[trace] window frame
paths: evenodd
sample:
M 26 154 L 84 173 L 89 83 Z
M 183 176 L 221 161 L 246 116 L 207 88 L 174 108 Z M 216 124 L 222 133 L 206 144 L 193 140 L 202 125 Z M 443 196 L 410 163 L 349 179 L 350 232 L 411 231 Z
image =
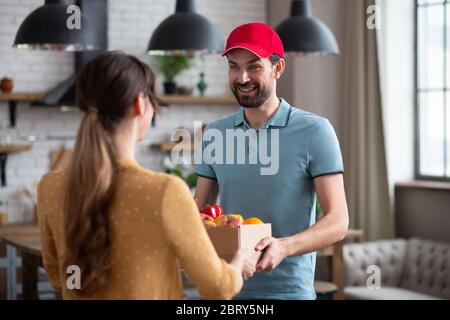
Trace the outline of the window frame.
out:
M 415 79 L 414 116 L 414 167 L 415 179 L 420 180 L 429 180 L 450 182 L 450 176 L 446 175 L 450 161 L 448 158 L 448 131 L 450 128 L 444 120 L 444 171 L 442 176 L 434 176 L 426 175 L 421 173 L 421 165 L 420 161 L 421 155 L 420 143 L 421 139 L 420 120 L 420 93 L 436 91 L 444 93 L 444 119 L 448 117 L 447 113 L 450 112 L 450 102 L 447 98 L 447 93 L 450 93 L 450 88 L 446 86 L 449 75 L 447 75 L 447 65 L 450 61 L 447 61 L 447 53 L 450 49 L 447 37 L 448 36 L 447 29 L 449 18 L 447 7 L 448 5 L 450 8 L 450 0 L 443 0 L 443 3 L 438 3 L 420 4 L 420 0 L 415 0 L 415 16 L 414 45 L 415 50 L 414 54 L 415 66 L 414 75 Z M 421 7 L 429 7 L 432 6 L 442 6 L 444 11 L 444 30 L 443 34 L 444 48 L 444 63 L 443 67 L 444 77 L 444 85 L 442 90 L 438 89 L 436 90 L 428 88 L 420 88 L 419 69 L 419 30 L 418 21 L 419 9 Z

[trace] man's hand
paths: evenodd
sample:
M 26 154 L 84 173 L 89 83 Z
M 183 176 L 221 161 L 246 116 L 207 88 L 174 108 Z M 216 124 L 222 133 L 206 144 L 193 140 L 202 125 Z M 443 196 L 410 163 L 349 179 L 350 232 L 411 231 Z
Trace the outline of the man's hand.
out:
M 283 239 L 279 239 L 271 237 L 267 237 L 263 239 L 256 245 L 255 250 L 262 251 L 264 250 L 263 254 L 260 260 L 256 266 L 256 271 L 272 271 L 289 255 L 288 252 L 287 242 Z

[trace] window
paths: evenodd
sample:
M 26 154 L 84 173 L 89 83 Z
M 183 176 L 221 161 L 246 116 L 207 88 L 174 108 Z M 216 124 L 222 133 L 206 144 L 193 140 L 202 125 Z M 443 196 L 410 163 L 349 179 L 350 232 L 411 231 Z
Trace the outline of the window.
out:
M 450 56 L 450 30 L 448 24 L 450 17 L 450 0 L 417 0 L 416 50 L 416 172 L 416 178 L 450 180 Z

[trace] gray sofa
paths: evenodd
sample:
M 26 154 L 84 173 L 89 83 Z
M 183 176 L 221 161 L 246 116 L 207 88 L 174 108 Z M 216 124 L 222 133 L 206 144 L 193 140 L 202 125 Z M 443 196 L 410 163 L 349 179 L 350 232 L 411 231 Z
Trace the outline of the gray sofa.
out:
M 346 281 L 344 292 L 346 299 L 383 300 L 414 300 L 437 299 L 450 299 L 450 244 L 415 238 L 408 240 L 400 239 L 375 241 L 371 242 L 346 244 L 343 249 Z M 380 275 L 380 287 L 373 285 L 377 283 L 373 281 L 375 273 Z M 373 265 L 378 266 L 379 273 L 373 269 Z

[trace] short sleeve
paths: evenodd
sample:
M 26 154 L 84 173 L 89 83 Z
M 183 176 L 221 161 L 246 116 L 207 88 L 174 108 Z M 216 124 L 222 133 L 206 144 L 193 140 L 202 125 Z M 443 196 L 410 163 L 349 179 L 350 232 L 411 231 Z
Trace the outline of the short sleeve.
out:
M 203 151 L 204 151 L 206 147 L 210 142 L 211 141 L 205 141 L 205 135 L 203 134 L 201 142 L 201 149 L 197 150 L 195 170 L 197 176 L 204 177 L 210 179 L 217 180 L 217 178 L 214 170 L 211 164 L 205 159 Z M 206 127 L 205 132 L 209 129 Z
M 323 119 L 316 124 L 313 130 L 310 141 L 308 153 L 308 170 L 312 178 L 316 178 L 320 176 L 344 172 L 342 156 L 338 140 L 335 132 L 329 120 Z

